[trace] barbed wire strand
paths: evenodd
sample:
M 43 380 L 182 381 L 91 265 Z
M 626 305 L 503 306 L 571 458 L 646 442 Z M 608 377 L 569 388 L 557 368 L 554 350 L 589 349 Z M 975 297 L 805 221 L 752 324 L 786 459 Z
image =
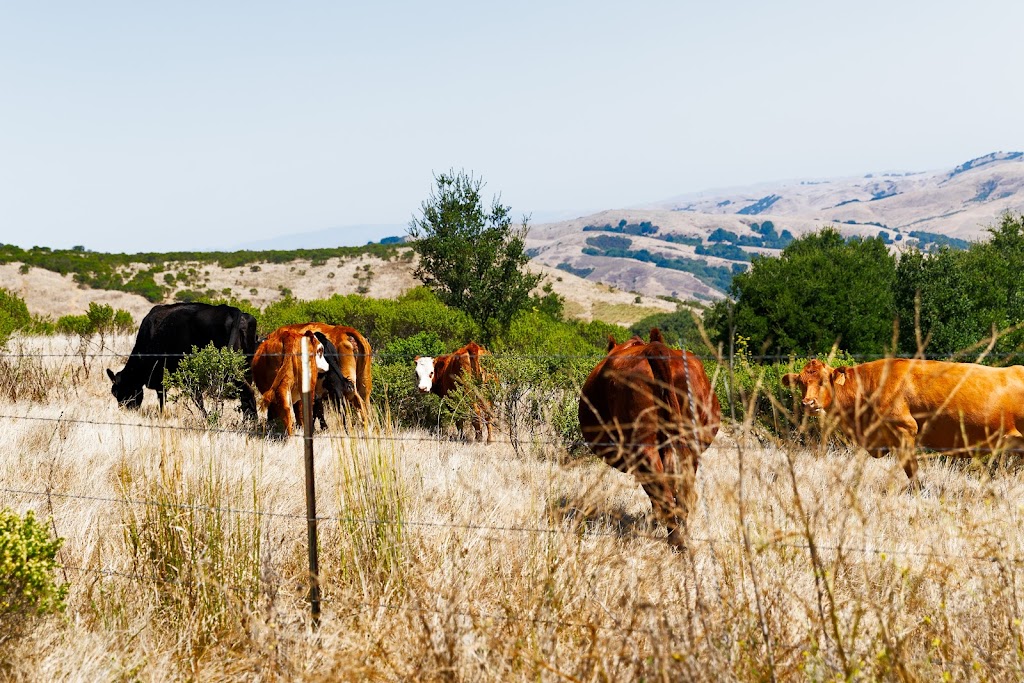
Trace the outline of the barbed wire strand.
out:
M 135 423 L 113 421 L 87 420 L 79 418 L 0 414 L 0 419 L 20 420 L 83 425 L 175 431 L 199 435 L 236 435 L 258 440 L 299 440 L 305 437 L 301 434 L 287 435 L 253 428 L 249 430 L 180 425 Z M 438 436 L 404 436 L 369 434 L 326 434 L 322 432 L 314 435 L 313 439 L 325 441 L 351 441 L 361 439 L 383 443 L 433 443 L 438 445 L 457 442 L 456 438 L 450 439 Z M 968 457 L 1008 453 L 1021 454 L 1021 451 L 1011 448 L 973 446 L 947 449 L 934 448 L 930 450 L 941 456 Z M 541 438 L 532 437 L 523 439 L 492 439 L 491 444 L 566 447 L 566 441 L 557 437 Z M 618 441 L 596 442 L 587 442 L 594 447 L 626 447 L 630 445 Z M 887 447 L 860 447 L 867 451 L 889 452 Z M 793 425 L 793 433 L 799 433 L 800 427 Z M 756 450 L 769 451 L 773 448 L 762 447 Z M 927 459 L 928 455 L 922 454 L 918 458 Z
M 595 537 L 624 537 L 620 531 L 605 531 L 593 528 L 595 524 L 583 522 L 581 528 L 564 529 L 521 526 L 499 526 L 495 525 L 384 519 L 368 517 L 317 515 L 317 521 L 368 525 L 418 527 L 480 531 Z M 141 499 L 104 497 L 1 487 L 0 493 L 46 498 L 48 497 L 139 506 L 151 506 L 201 512 L 214 512 L 307 521 L 307 517 L 300 514 L 262 511 L 214 506 L 164 502 Z M 965 559 L 996 563 L 1002 561 L 1014 564 L 1024 564 L 1024 558 L 1013 556 L 967 554 L 861 546 L 827 545 L 816 543 L 815 549 L 838 553 L 847 552 L 869 555 L 913 556 L 926 558 Z M 742 539 L 702 536 L 689 536 L 688 541 L 704 544 L 736 546 L 744 545 Z M 810 544 L 787 542 L 777 539 L 766 539 L 757 544 L 759 552 L 772 547 L 784 547 L 809 551 Z M 666 538 L 662 535 L 633 532 L 625 535 L 629 538 L 661 542 Z

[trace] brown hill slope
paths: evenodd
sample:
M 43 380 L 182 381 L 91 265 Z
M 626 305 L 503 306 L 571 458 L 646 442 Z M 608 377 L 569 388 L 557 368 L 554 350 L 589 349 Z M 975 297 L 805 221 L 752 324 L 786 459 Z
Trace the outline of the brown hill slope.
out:
M 753 187 L 691 194 L 637 208 L 615 210 L 533 227 L 526 243 L 536 261 L 550 266 L 571 269 L 590 280 L 651 294 L 668 294 L 683 298 L 714 299 L 725 295 L 730 270 L 746 268 L 751 255 L 778 253 L 780 244 L 755 246 L 767 221 L 779 235 L 785 230 L 795 237 L 834 224 L 843 234 L 872 237 L 883 233 L 895 248 L 919 243 L 923 232 L 966 240 L 984 239 L 986 227 L 993 225 L 1004 211 L 1024 212 L 1024 152 L 996 153 L 974 159 L 949 169 L 915 173 L 883 173 L 854 178 L 821 179 L 761 184 Z M 628 240 L 627 256 L 594 249 L 595 237 L 614 234 Z M 732 233 L 743 243 L 730 253 L 718 247 L 729 244 L 708 239 L 718 229 Z M 635 232 L 644 221 L 657 229 L 644 235 L 615 232 L 624 223 Z M 651 260 L 675 261 L 676 269 L 655 265 Z M 715 254 L 697 253 L 710 248 Z M 593 230 L 607 225 L 611 230 Z

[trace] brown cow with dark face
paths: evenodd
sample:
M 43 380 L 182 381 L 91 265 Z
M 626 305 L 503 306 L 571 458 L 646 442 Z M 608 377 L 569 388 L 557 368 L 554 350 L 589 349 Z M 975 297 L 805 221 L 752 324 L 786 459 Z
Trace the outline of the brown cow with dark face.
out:
M 974 364 L 912 359 L 885 359 L 849 367 L 833 368 L 815 358 L 806 363 L 800 374 L 792 373 L 783 376 L 783 384 L 802 389 L 802 404 L 807 410 L 836 420 L 845 434 L 876 458 L 895 450 L 912 485 L 918 487 L 916 448 L 922 447 L 968 456 L 993 449 L 1024 450 L 1024 366 L 997 368 Z
M 423 393 L 434 393 L 442 399 L 457 387 L 463 376 L 481 383 L 486 379 L 480 358 L 490 352 L 475 342 L 470 343 L 450 354 L 441 355 L 435 358 L 418 356 L 414 359 L 419 391 Z M 486 426 L 486 443 L 492 443 L 492 410 L 488 401 L 482 396 L 474 403 L 472 421 L 476 440 L 483 440 L 483 431 Z
M 651 329 L 649 344 L 637 337 L 619 345 L 610 337 L 607 356 L 591 371 L 582 388 L 579 406 L 579 418 L 583 436 L 593 452 L 617 469 L 635 476 L 650 498 L 655 517 L 669 528 L 668 542 L 676 547 L 684 547 L 687 519 L 696 502 L 695 478 L 700 456 L 711 444 L 720 427 L 721 415 L 719 403 L 700 360 L 690 353 L 670 348 L 663 341 L 660 330 Z
M 336 360 L 342 381 L 328 384 L 325 391 L 318 391 L 318 395 L 326 393 L 336 409 L 340 409 L 342 397 L 360 413 L 365 420 L 368 416 L 369 396 L 372 387 L 371 370 L 372 352 L 366 339 L 352 327 L 332 325 L 320 322 L 310 322 L 288 325 L 278 328 L 302 333 L 308 330 L 322 333 L 330 340 L 337 352 L 336 359 L 328 358 L 329 361 Z M 322 428 L 326 428 L 323 410 L 323 402 L 318 398 L 314 405 L 314 417 L 320 420 Z
M 266 407 L 268 420 L 279 419 L 283 421 L 286 432 L 290 437 L 294 432 L 293 406 L 302 397 L 302 372 L 301 345 L 303 337 L 308 341 L 310 389 L 316 386 L 318 374 L 329 372 L 330 368 L 324 353 L 324 346 L 312 330 L 301 332 L 280 328 L 272 333 L 259 345 L 253 358 L 252 367 L 253 379 Z M 302 425 L 301 411 L 298 424 Z

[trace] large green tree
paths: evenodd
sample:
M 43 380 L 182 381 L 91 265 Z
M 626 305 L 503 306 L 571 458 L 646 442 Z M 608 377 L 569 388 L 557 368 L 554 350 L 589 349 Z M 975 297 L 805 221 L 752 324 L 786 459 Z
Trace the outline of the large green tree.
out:
M 421 214 L 410 222 L 408 233 L 413 239 L 412 247 L 420 257 L 415 275 L 446 304 L 465 312 L 479 325 L 486 343 L 508 328 L 516 314 L 534 307 L 557 313 L 559 300 L 549 290 L 545 299 L 532 296 L 531 291 L 540 284 L 543 275 L 529 273 L 525 268 L 529 260 L 523 243 L 529 225 L 525 217 L 520 225 L 513 224 L 510 207 L 502 205 L 499 197 L 492 198 L 490 205 L 486 207 L 482 196 L 483 180 L 463 171 L 448 171 L 434 176 L 435 188 L 421 207 Z
M 718 340 L 727 341 L 731 332 L 747 338 L 751 349 L 784 354 L 827 353 L 836 342 L 841 349 L 854 354 L 875 355 L 884 353 L 891 347 L 895 311 L 893 291 L 895 260 L 883 242 L 876 238 L 846 241 L 836 229 L 827 228 L 793 241 L 778 258 L 768 257 L 755 258 L 749 270 L 734 277 L 730 289 L 731 299 L 719 302 L 710 308 L 705 317 L 707 328 L 715 331 Z
M 928 356 L 942 356 L 966 350 L 980 350 L 992 336 L 994 330 L 1002 333 L 1024 324 L 1024 222 L 1023 215 L 1005 214 L 998 225 L 987 229 L 991 236 L 988 241 L 971 244 L 965 252 L 944 248 L 928 253 L 912 250 L 903 254 L 897 267 L 895 295 L 901 333 L 900 350 L 908 354 L 918 353 L 918 336 Z M 995 362 L 1019 362 L 1024 344 L 1024 330 L 1001 335 L 994 348 Z

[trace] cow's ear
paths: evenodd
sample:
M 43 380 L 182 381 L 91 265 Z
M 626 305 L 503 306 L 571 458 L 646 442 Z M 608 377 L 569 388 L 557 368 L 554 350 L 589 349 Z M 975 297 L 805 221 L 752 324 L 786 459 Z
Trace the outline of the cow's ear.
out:
M 107 368 L 106 371 L 108 376 L 112 382 L 116 382 L 116 377 L 114 373 L 113 373 L 111 369 Z
M 841 386 L 845 384 L 846 378 L 845 368 L 838 368 L 833 370 L 832 380 L 835 385 Z
M 414 362 L 416 362 L 420 360 L 421 356 L 418 355 L 413 358 Z
M 795 373 L 786 373 L 781 379 L 782 384 L 787 387 L 794 387 L 798 381 L 799 375 Z
M 608 339 L 608 343 L 606 347 L 606 352 L 610 352 L 616 345 L 615 339 L 613 335 L 609 335 Z

